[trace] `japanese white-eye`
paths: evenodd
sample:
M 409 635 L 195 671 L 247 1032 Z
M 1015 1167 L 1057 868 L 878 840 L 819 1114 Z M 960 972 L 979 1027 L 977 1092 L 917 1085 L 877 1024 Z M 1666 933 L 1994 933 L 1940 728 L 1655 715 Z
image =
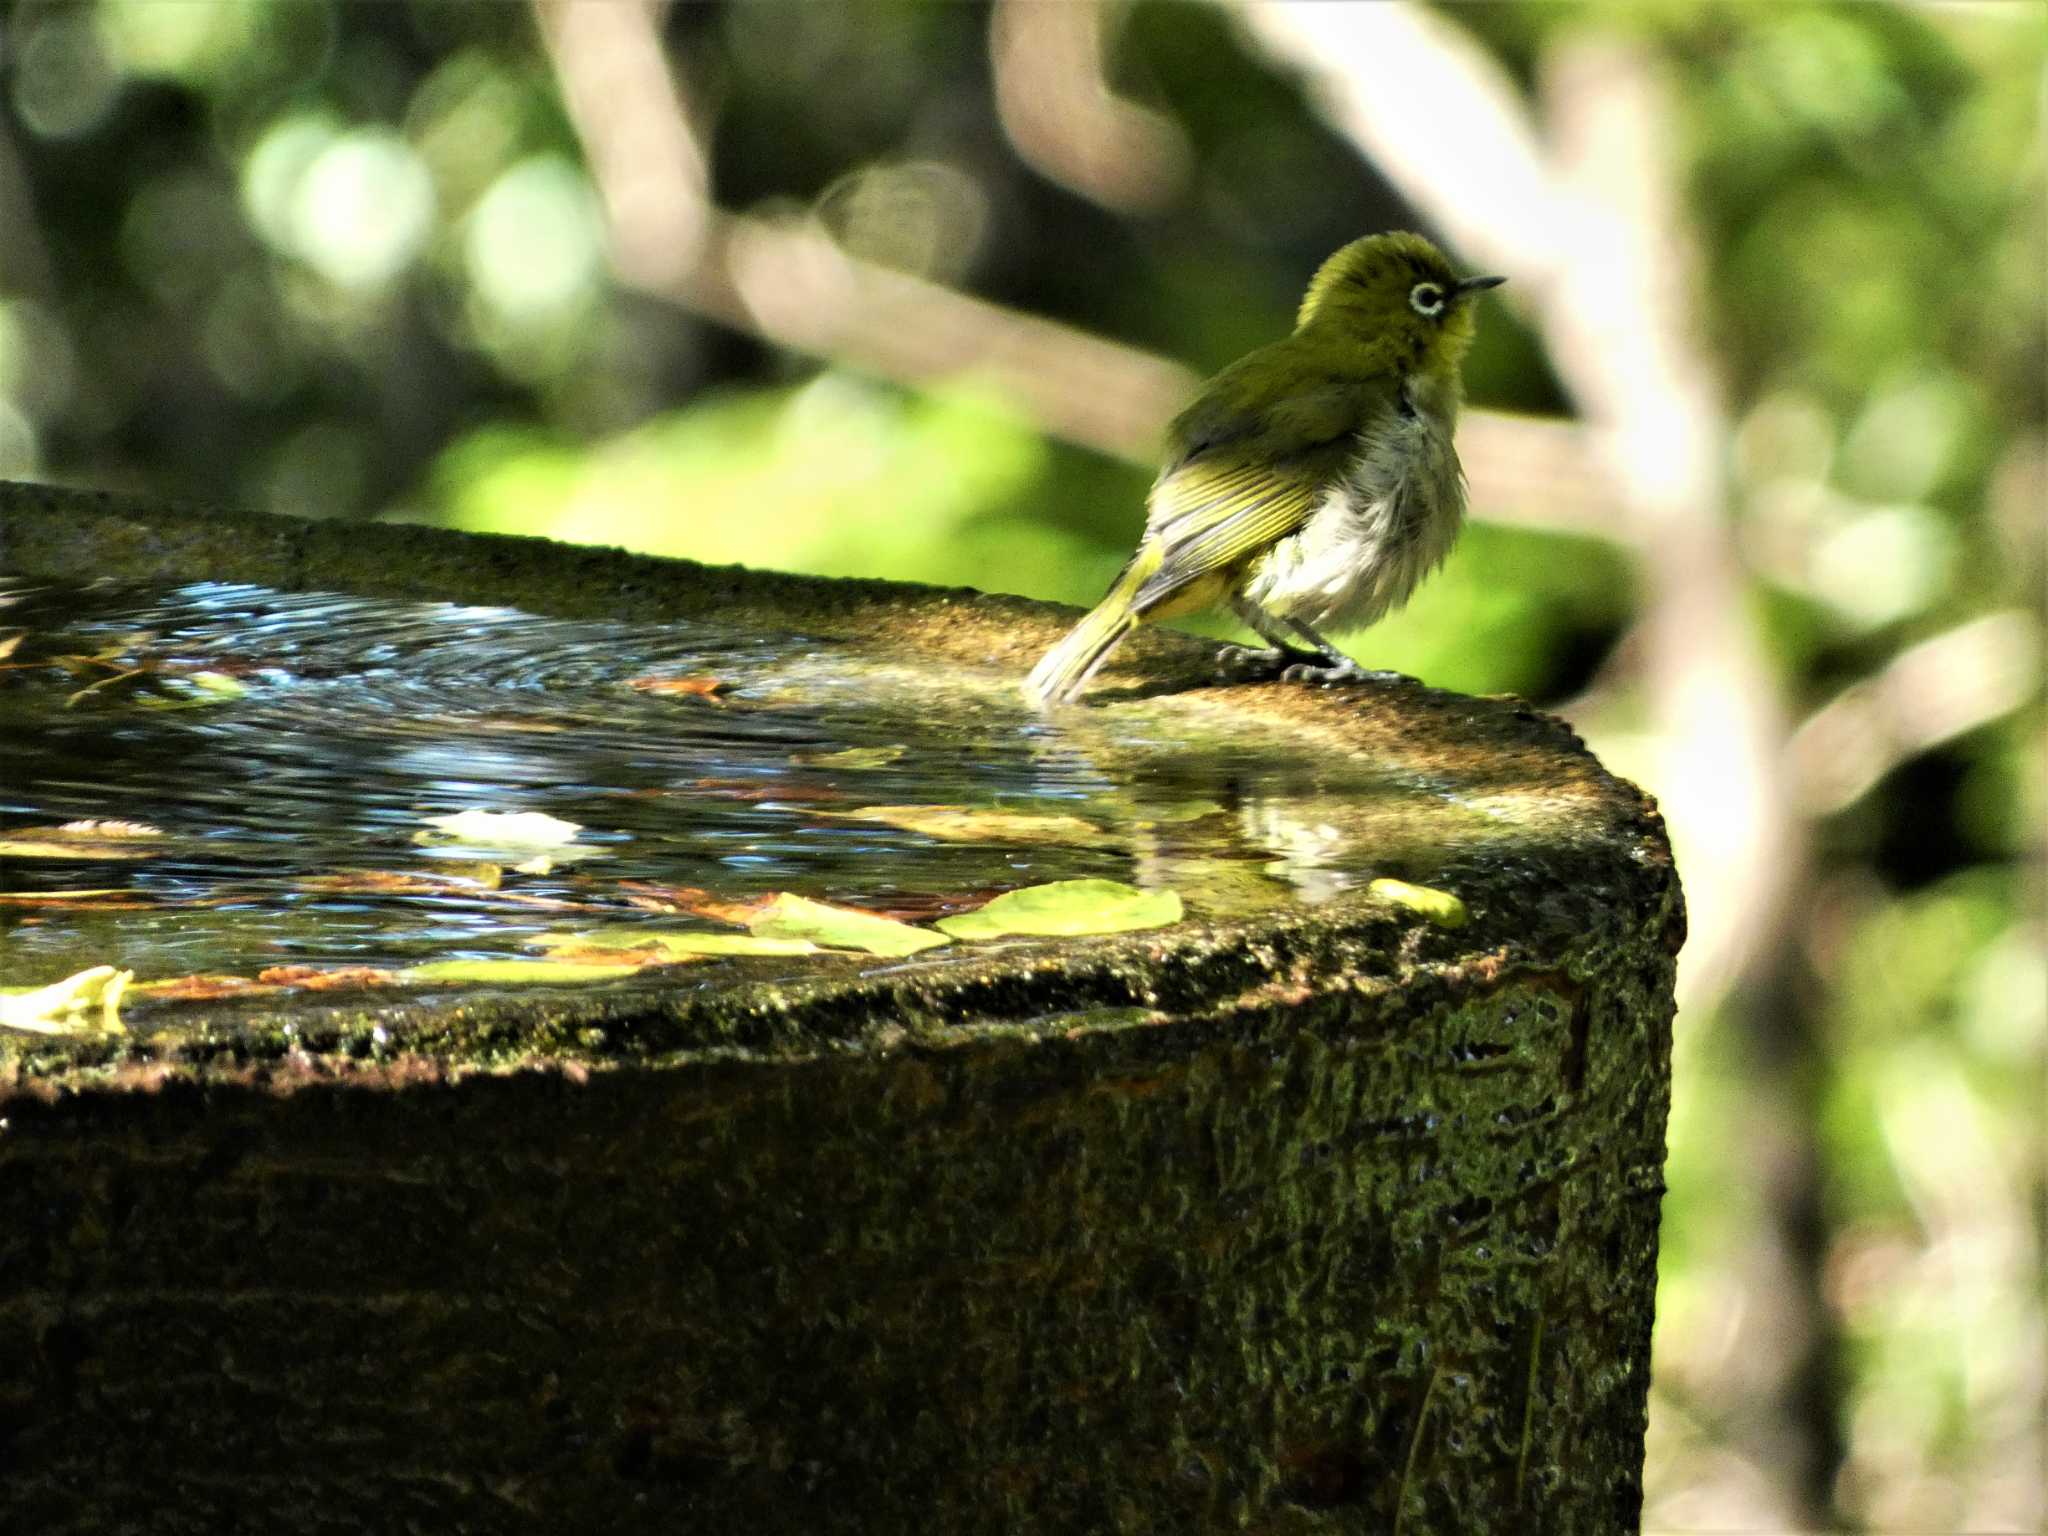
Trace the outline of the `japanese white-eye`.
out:
M 1365 237 L 1339 249 L 1315 272 L 1291 335 L 1249 354 L 1214 377 L 1169 427 L 1165 463 L 1150 492 L 1144 537 L 1102 601 L 1036 665 L 1024 688 L 1038 706 L 1071 702 L 1133 627 L 1225 604 L 1273 649 L 1228 649 L 1220 660 L 1225 675 L 1336 682 L 1366 675 L 1318 631 L 1363 627 L 1398 606 L 1449 551 L 1463 519 L 1465 483 L 1452 438 L 1461 393 L 1460 363 L 1474 335 L 1473 298 L 1503 277 L 1458 278 L 1441 252 L 1419 234 L 1396 232 Z

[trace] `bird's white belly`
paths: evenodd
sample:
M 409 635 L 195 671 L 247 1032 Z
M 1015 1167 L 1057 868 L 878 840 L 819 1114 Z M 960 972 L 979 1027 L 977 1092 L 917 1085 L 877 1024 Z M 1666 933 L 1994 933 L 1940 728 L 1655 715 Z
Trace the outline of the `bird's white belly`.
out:
M 1321 629 L 1347 630 L 1371 624 L 1405 601 L 1419 581 L 1446 556 L 1460 528 L 1464 502 L 1462 473 L 1452 446 L 1452 427 L 1447 417 L 1431 412 L 1401 419 L 1361 439 L 1359 453 L 1343 475 L 1331 483 L 1306 525 L 1280 542 L 1250 570 L 1242 593 L 1261 609 Z

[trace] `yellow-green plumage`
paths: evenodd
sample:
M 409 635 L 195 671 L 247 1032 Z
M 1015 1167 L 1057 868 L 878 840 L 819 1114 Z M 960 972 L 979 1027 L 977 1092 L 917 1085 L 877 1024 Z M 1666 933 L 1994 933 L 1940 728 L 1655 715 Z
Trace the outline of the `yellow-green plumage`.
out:
M 1460 397 L 1459 364 L 1473 334 L 1472 295 L 1500 279 L 1459 280 L 1437 248 L 1416 234 L 1395 233 L 1355 241 L 1327 259 L 1310 283 L 1294 333 L 1225 368 L 1169 427 L 1166 461 L 1150 495 L 1144 538 L 1105 598 L 1033 669 L 1025 690 L 1036 704 L 1062 703 L 1075 697 L 1121 638 L 1135 625 L 1227 603 L 1248 625 L 1281 650 L 1305 639 L 1333 678 L 1349 667 L 1316 631 L 1368 624 L 1398 604 L 1447 553 L 1461 520 L 1465 495 L 1451 436 Z

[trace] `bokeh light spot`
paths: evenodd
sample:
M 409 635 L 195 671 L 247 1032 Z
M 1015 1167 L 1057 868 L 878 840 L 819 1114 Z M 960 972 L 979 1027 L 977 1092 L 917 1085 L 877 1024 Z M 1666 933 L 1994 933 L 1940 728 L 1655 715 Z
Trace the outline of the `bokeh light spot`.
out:
M 375 127 L 352 131 L 338 137 L 306 165 L 289 198 L 289 248 L 332 283 L 349 288 L 375 287 L 392 279 L 415 257 L 431 231 L 435 209 L 434 189 L 423 163 L 402 137 L 387 128 Z
M 69 138 L 87 134 L 104 120 L 120 94 L 122 78 L 107 54 L 99 34 L 85 14 L 67 10 L 50 15 L 27 31 L 14 66 L 11 96 L 22 121 L 32 132 L 47 138 Z
M 468 272 L 481 300 L 514 324 L 544 321 L 582 302 L 597 289 L 603 265 L 601 221 L 591 190 L 581 171 L 561 157 L 550 155 L 523 160 L 500 175 L 481 198 L 468 223 L 464 250 Z

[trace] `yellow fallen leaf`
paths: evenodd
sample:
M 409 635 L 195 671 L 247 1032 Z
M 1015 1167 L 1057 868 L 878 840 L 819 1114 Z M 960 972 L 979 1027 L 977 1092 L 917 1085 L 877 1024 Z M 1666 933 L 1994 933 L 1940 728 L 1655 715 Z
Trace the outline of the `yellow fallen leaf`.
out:
M 900 957 L 949 943 L 947 936 L 855 909 L 819 902 L 788 893 L 779 893 L 747 921 L 754 935 L 770 938 L 812 941 L 826 947 L 860 950 L 881 956 Z
M 1170 926 L 1182 920 L 1184 906 L 1177 892 L 1170 889 L 1145 890 L 1107 879 L 1076 879 L 1043 884 L 1007 893 L 974 910 L 940 919 L 937 927 L 959 939 L 984 940 L 1013 935 L 1056 936 L 1086 936 Z
M 885 805 L 864 807 L 845 812 L 820 812 L 814 813 L 882 823 L 945 841 L 1042 843 L 1066 846 L 1095 846 L 1108 840 L 1102 829 L 1093 823 L 1072 815 L 1028 813 L 950 805 Z
M 83 1034 L 93 1027 L 84 1017 L 89 1010 L 98 1010 L 97 1028 L 107 1033 L 125 1033 L 119 1014 L 119 1002 L 135 973 L 109 965 L 98 965 L 38 989 L 0 989 L 0 1027 L 52 1035 Z
M 571 954 L 584 958 L 609 953 L 631 953 L 652 950 L 668 954 L 702 957 L 727 956 L 789 956 L 815 953 L 818 947 L 806 938 L 777 938 L 751 934 L 733 934 L 691 931 L 667 931 L 612 928 L 583 933 L 565 932 L 542 935 L 530 942 L 559 958 Z
M 498 959 L 432 962 L 407 968 L 397 973 L 398 980 L 409 983 L 560 984 L 605 981 L 636 975 L 643 967 L 639 964 L 588 964 L 547 960 Z
M 1460 928 L 1469 920 L 1465 903 L 1453 893 L 1386 877 L 1373 879 L 1368 888 L 1370 893 L 1409 909 L 1444 928 Z

